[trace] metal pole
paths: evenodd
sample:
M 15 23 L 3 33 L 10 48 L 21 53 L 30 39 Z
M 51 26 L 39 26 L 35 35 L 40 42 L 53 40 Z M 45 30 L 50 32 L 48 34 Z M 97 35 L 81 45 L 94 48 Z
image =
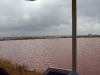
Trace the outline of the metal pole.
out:
M 77 19 L 76 14 L 77 16 L 76 7 L 76 0 L 72 0 L 72 71 L 75 71 L 76 73 L 77 67 Z

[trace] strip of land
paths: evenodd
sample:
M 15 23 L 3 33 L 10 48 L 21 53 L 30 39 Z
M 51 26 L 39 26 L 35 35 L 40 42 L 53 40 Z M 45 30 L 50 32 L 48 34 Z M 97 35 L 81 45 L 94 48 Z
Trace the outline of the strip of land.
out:
M 36 39 L 52 39 L 65 38 L 72 38 L 72 36 L 68 35 L 70 36 L 24 36 L 12 37 L 0 37 L 0 41 L 15 40 L 23 40 Z M 100 37 L 100 35 L 78 35 L 77 38 L 89 38 Z

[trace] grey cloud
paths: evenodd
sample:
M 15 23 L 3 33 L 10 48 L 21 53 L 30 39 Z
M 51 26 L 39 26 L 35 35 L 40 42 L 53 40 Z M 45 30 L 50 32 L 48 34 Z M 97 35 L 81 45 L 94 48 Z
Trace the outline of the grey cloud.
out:
M 59 35 L 64 34 L 71 34 L 71 25 L 72 27 L 71 18 L 71 0 L 38 0 L 35 2 L 28 2 L 24 0 L 13 0 L 5 1 L 7 0 L 4 0 L 0 1 L 0 6 L 1 4 L 0 11 L 0 35 L 3 34 L 8 36 L 19 35 L 37 35 L 35 34 L 42 35 L 48 35 L 50 31 L 50 34 L 55 34 L 52 32 L 56 31 L 54 32 L 58 31 Z M 99 19 L 100 21 L 100 13 L 99 15 L 100 9 L 99 10 L 100 5 L 100 1 L 98 0 L 77 0 L 78 4 L 77 7 L 78 24 L 79 28 L 80 28 L 78 31 L 79 31 L 85 34 L 86 34 L 86 32 L 90 31 L 94 32 L 91 30 L 96 24 L 100 24 Z M 85 30 L 82 31 L 81 30 L 82 25 L 85 28 Z M 61 25 L 66 25 L 65 26 L 66 28 L 63 26 L 60 30 Z M 90 26 L 85 26 L 88 24 Z M 69 29 L 69 30 L 66 29 L 70 28 Z M 86 30 L 86 29 L 90 29 L 88 30 Z M 89 27 L 91 28 L 86 28 Z M 95 31 L 96 33 L 96 30 Z
M 100 6 L 100 1 L 98 0 L 78 0 L 77 3 L 78 1 L 77 6 L 79 8 L 77 8 L 79 15 L 77 16 L 88 17 L 95 17 L 98 16 L 96 17 L 100 16 L 100 12 L 99 14 L 100 10 L 99 8 Z
M 22 30 L 27 31 L 32 31 L 33 29 L 33 31 L 37 30 L 41 30 L 47 28 L 47 27 L 58 26 L 61 24 L 71 25 L 70 24 L 70 23 L 68 19 L 67 20 L 67 16 L 70 17 L 64 13 L 66 9 L 65 6 L 62 10 L 63 5 L 62 4 L 63 1 L 61 1 L 61 4 L 59 3 L 55 5 L 55 3 L 52 2 L 51 4 L 49 2 L 49 5 L 41 6 L 41 8 L 35 11 L 34 10 L 33 8 L 33 11 L 30 11 L 27 15 L 28 15 L 30 16 L 30 20 L 28 21 L 23 21 L 25 20 L 21 19 L 21 16 L 20 18 L 19 16 L 17 21 L 13 21 L 13 19 L 17 17 L 18 13 L 17 15 L 15 14 L 14 13 L 14 11 L 11 11 L 7 12 L 8 17 L 7 15 L 8 18 L 10 18 L 6 20 L 8 20 L 7 23 L 8 21 L 7 25 L 9 25 L 4 29 L 9 30 L 17 30 L 24 31 Z M 11 18 L 8 14 L 10 12 L 14 14 L 10 15 L 13 16 L 11 15 L 15 16 Z M 30 15 L 29 13 L 33 13 L 31 12 L 35 13 L 33 12 L 37 12 L 34 14 L 32 14 Z M 33 15 L 34 16 L 36 14 L 38 16 L 33 17 L 31 16 Z M 14 24 L 19 25 L 16 27 L 12 25 L 16 25 Z M 53 6 L 52 4 L 53 3 Z M 61 10 L 63 11 L 60 11 Z
M 77 9 L 78 23 L 79 28 L 80 27 L 84 26 L 85 30 L 81 32 L 83 33 L 81 34 L 86 34 L 91 32 L 92 33 L 96 33 L 97 31 L 97 34 L 100 34 L 97 29 L 96 27 L 94 30 L 94 28 L 98 23 L 100 26 L 100 21 L 99 23 L 100 17 L 100 12 L 99 14 L 100 10 L 99 8 L 100 6 L 100 1 L 98 0 L 78 0 L 77 3 L 78 1 L 77 6 L 78 8 Z M 81 28 L 78 30 L 79 34 L 81 31 L 79 32 L 79 31 Z M 88 27 L 84 25 L 87 25 L 88 23 Z

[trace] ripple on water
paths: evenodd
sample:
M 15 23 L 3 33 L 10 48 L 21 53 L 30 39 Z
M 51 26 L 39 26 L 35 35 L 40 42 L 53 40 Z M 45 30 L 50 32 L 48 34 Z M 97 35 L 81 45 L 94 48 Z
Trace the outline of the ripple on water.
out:
M 55 67 L 66 69 L 71 69 L 71 62 L 72 56 L 71 58 L 72 50 L 72 42 L 71 38 L 66 38 L 62 39 L 44 39 L 28 40 L 23 40 L 7 41 L 0 41 L 0 54 L 1 56 L 16 62 L 20 64 L 27 64 L 30 70 L 36 69 L 40 71 L 41 70 L 46 70 L 47 68 L 52 66 Z M 77 53 L 78 59 L 78 70 L 80 74 L 80 75 L 84 74 L 85 75 L 93 75 L 100 74 L 100 68 L 99 70 L 100 64 L 100 54 L 100 38 L 79 38 L 78 41 L 78 49 Z

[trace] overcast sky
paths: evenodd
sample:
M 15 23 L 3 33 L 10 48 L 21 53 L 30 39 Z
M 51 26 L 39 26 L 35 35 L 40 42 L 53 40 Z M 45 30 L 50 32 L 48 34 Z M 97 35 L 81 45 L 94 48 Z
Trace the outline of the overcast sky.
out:
M 33 2 L 32 1 L 18 0 L 0 0 L 0 36 L 39 36 L 56 35 L 72 35 L 72 19 L 71 12 L 72 14 L 71 4 L 71 0 L 37 0 Z M 100 34 L 100 0 L 77 0 L 77 29 L 78 35 L 86 35 L 91 33 L 92 34 Z

